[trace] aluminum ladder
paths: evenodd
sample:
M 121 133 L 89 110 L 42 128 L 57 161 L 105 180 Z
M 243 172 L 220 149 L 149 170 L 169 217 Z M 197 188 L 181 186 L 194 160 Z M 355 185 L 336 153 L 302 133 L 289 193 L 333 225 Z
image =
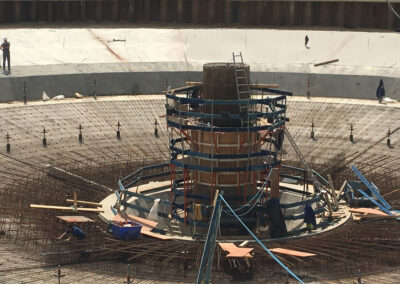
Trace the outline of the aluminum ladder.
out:
M 245 65 L 243 61 L 242 53 L 236 54 L 232 52 L 236 84 L 237 92 L 237 96 L 239 101 L 247 98 L 247 105 L 239 104 L 239 113 L 240 117 L 241 127 L 247 127 L 248 148 L 249 148 L 246 168 L 245 187 L 247 187 L 248 181 L 248 177 L 250 169 L 250 158 L 251 150 L 253 146 L 252 144 L 252 140 L 250 136 L 250 120 L 249 116 L 250 112 L 250 106 L 249 102 L 250 96 L 250 92 L 249 83 L 247 78 L 247 74 L 245 69 Z M 237 59 L 239 59 L 237 63 Z

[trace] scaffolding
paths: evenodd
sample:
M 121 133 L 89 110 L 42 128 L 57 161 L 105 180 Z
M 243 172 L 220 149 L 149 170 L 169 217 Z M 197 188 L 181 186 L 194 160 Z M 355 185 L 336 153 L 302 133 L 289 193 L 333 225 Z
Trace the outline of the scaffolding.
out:
M 231 100 L 216 100 L 195 98 L 191 97 L 191 92 L 201 92 L 202 85 L 177 88 L 166 94 L 166 117 L 170 143 L 171 199 L 171 216 L 186 225 L 193 222 L 189 216 L 193 211 L 191 204 L 211 204 L 216 190 L 220 183 L 219 179 L 220 173 L 237 173 L 237 194 L 241 198 L 226 196 L 227 200 L 244 204 L 256 194 L 257 190 L 270 169 L 280 165 L 280 156 L 277 152 L 282 148 L 284 130 L 286 119 L 286 97 L 292 93 L 268 88 L 253 88 L 254 98 Z M 222 143 L 218 140 L 226 133 L 236 133 L 238 138 L 236 153 L 226 154 L 221 153 Z M 209 195 L 198 194 L 199 178 L 199 173 L 207 173 L 210 178 L 209 185 Z M 207 152 L 202 151 L 199 146 L 199 136 L 193 132 L 206 133 L 210 136 L 211 151 Z M 222 107 L 240 107 L 241 113 L 215 113 L 215 106 Z M 220 126 L 215 124 L 215 120 L 230 120 L 241 121 L 239 126 Z M 234 166 L 224 166 L 225 161 L 240 161 Z M 208 161 L 206 166 L 194 161 L 198 158 Z M 181 169 L 182 175 L 176 175 L 176 168 Z M 262 96 L 257 95 L 262 91 Z M 269 95 L 264 97 L 264 93 Z M 244 119 L 247 123 L 242 123 Z

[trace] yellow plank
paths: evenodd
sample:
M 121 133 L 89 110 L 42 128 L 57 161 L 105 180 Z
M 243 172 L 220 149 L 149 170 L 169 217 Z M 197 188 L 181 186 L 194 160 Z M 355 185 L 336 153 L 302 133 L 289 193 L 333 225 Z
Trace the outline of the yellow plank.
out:
M 33 208 L 47 209 L 58 210 L 66 210 L 75 211 L 75 209 L 71 207 L 63 206 L 44 205 L 34 204 L 30 204 L 30 207 Z M 104 210 L 103 209 L 93 208 L 77 208 L 76 211 L 89 212 L 104 212 Z
M 35 204 L 30 204 L 30 207 L 33 208 L 50 209 L 67 210 L 74 210 L 71 207 L 61 206 L 43 205 Z

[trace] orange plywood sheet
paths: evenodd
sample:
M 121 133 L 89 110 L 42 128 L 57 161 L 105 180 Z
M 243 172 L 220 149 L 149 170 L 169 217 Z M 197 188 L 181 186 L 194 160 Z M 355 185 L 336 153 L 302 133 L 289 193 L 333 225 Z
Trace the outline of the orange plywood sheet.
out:
M 57 216 L 57 218 L 65 222 L 70 223 L 80 223 L 95 222 L 95 221 L 91 219 L 84 216 Z
M 349 211 L 354 213 L 371 214 L 384 216 L 388 216 L 387 214 L 379 210 L 371 208 L 353 208 L 349 209 Z
M 115 215 L 113 219 L 113 221 L 120 222 L 130 221 L 137 222 L 143 225 L 142 231 L 144 227 L 148 227 L 152 229 L 156 227 L 158 223 L 153 221 L 142 218 L 132 215 L 126 214 L 122 214 L 122 216 L 119 212 L 119 214 Z
M 290 255 L 300 257 L 307 257 L 316 256 L 316 254 L 310 253 L 294 250 L 287 249 L 281 248 L 274 248 L 269 250 L 272 252 L 282 254 Z
M 221 248 L 228 253 L 227 257 L 234 257 L 239 258 L 248 257 L 250 256 L 250 252 L 254 250 L 254 248 L 244 248 L 238 247 L 233 243 L 218 243 Z

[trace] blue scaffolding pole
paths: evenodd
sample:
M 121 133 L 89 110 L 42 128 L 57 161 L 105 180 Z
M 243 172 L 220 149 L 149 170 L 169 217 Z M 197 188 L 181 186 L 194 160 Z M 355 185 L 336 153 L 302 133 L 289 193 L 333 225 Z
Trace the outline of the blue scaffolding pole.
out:
M 196 283 L 198 284 L 209 283 L 210 279 L 212 265 L 214 253 L 216 242 L 217 233 L 219 226 L 221 214 L 221 200 L 223 192 L 222 191 L 220 195 L 218 189 L 215 194 L 214 203 L 214 208 L 205 243 L 203 251 L 199 269 Z
M 390 211 L 392 209 L 391 207 L 387 202 L 380 194 L 376 187 L 367 180 L 358 170 L 353 164 L 351 167 L 351 168 L 353 171 L 357 176 L 367 187 L 370 191 L 372 195 L 376 197 L 387 210 L 388 211 Z M 380 207 L 382 206 L 377 206 Z
M 237 219 L 249 233 L 253 238 L 268 254 L 294 278 L 300 283 L 304 284 L 304 282 L 297 276 L 286 266 L 263 244 L 254 234 L 244 223 L 240 218 L 234 211 L 226 201 L 223 197 L 224 196 L 220 195 L 220 198 Z

